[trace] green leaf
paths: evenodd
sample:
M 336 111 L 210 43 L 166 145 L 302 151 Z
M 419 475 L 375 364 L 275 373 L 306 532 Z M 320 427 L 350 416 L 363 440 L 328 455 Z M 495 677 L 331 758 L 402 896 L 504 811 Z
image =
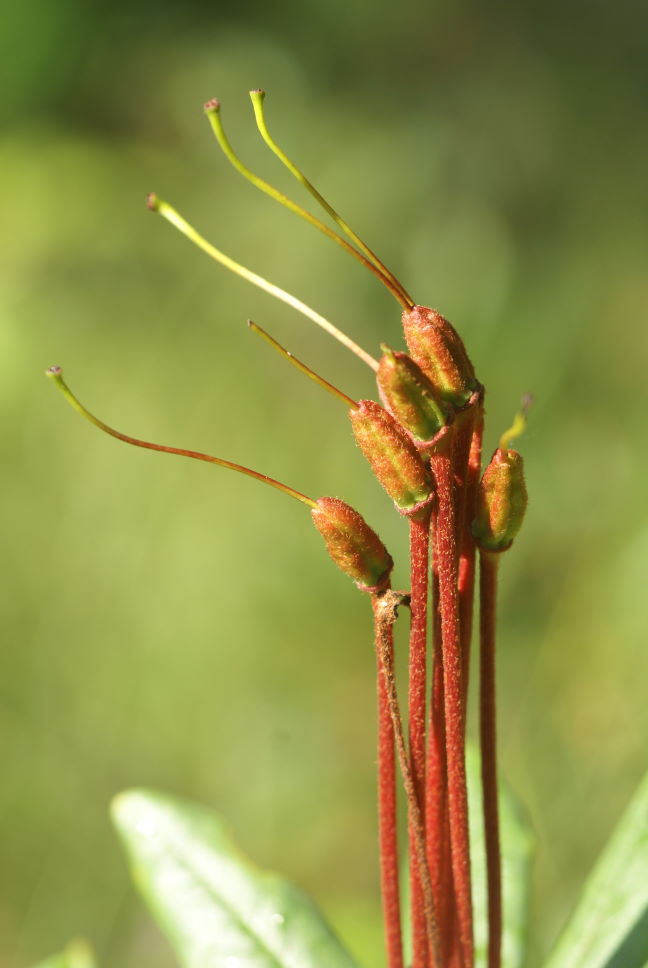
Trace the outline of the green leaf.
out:
M 128 852 L 135 882 L 176 951 L 184 968 L 357 968 L 355 961 L 342 947 L 311 901 L 299 890 L 275 874 L 258 871 L 238 850 L 230 839 L 221 820 L 207 808 L 150 791 L 136 790 L 120 794 L 113 803 L 113 818 Z
M 646 968 L 648 964 L 648 775 L 647 773 L 588 879 L 582 897 L 545 968 Z
M 500 833 L 502 860 L 503 915 L 502 968 L 521 968 L 524 962 L 527 934 L 531 871 L 535 842 L 524 812 L 519 802 L 505 785 L 500 782 L 499 795 Z M 468 746 L 466 762 L 469 794 L 469 820 L 470 826 L 476 968 L 486 967 L 488 927 L 485 853 L 481 791 L 480 756 L 473 746 Z
M 92 950 L 86 941 L 82 939 L 75 939 L 66 946 L 63 952 L 50 957 L 43 961 L 38 963 L 37 968 L 96 968 L 96 962 Z

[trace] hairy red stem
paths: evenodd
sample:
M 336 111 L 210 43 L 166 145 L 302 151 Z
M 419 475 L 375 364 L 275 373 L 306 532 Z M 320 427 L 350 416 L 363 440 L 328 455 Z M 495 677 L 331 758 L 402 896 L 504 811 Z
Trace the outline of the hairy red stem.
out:
M 465 492 L 462 515 L 463 519 L 460 530 L 460 552 L 458 586 L 459 599 L 464 700 L 466 704 L 468 695 L 473 617 L 476 549 L 471 529 L 474 513 L 478 485 L 480 477 L 483 428 L 483 407 L 480 403 L 471 423 L 471 438 L 465 482 Z
M 472 968 L 474 962 L 467 795 L 465 759 L 465 708 L 463 682 L 458 590 L 458 557 L 456 535 L 457 519 L 452 457 L 446 451 L 431 456 L 431 466 L 436 482 L 438 505 L 438 520 L 436 542 L 442 641 L 449 821 L 452 871 L 458 924 L 462 968 Z
M 441 620 L 439 602 L 438 560 L 435 546 L 437 526 L 437 510 L 435 506 L 432 513 L 431 544 L 432 550 L 432 622 L 433 660 L 426 768 L 426 846 L 432 886 L 439 922 L 441 952 L 444 966 L 448 961 L 453 931 L 454 912 L 449 844 L 449 827 L 447 807 L 447 769 L 445 749 L 446 744 L 444 710 L 443 657 L 441 642 Z
M 482 789 L 487 879 L 488 915 L 488 968 L 501 968 L 502 905 L 501 866 L 499 827 L 497 770 L 496 739 L 496 680 L 495 661 L 497 581 L 499 558 L 497 554 L 480 551 L 480 728 Z
M 439 943 L 438 920 L 435 907 L 425 849 L 425 832 L 420 808 L 417 798 L 410 761 L 408 756 L 397 694 L 393 663 L 393 651 L 390 627 L 395 620 L 397 607 L 408 598 L 401 593 L 388 591 L 373 596 L 377 646 L 381 660 L 381 668 L 393 727 L 396 749 L 408 806 L 408 813 L 413 822 L 416 851 L 416 860 L 420 874 L 423 895 L 427 945 L 431 968 L 442 968 Z
M 399 886 L 399 871 L 397 827 L 396 765 L 394 745 L 394 732 L 383 666 L 385 661 L 393 663 L 393 623 L 379 623 L 378 599 L 374 595 L 371 602 L 373 607 L 377 665 L 378 728 L 378 797 L 380 876 L 384 922 L 385 942 L 388 968 L 403 968 L 402 937 Z
M 426 510 L 418 517 L 410 519 L 410 567 L 411 581 L 408 698 L 409 722 L 409 748 L 413 782 L 424 831 L 426 827 L 425 810 L 426 728 L 426 667 L 428 580 L 430 532 L 430 511 Z M 413 817 L 410 810 L 409 823 L 409 839 L 412 938 L 412 968 L 426 968 L 428 963 L 423 891 L 417 855 L 416 836 Z

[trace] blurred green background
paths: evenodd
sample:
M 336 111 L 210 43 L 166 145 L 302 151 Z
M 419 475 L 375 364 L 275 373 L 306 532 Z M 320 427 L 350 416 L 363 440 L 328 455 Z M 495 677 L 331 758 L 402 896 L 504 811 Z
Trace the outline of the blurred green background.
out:
M 487 389 L 489 450 L 527 390 L 537 399 L 524 442 L 531 502 L 523 533 L 502 567 L 500 674 L 501 768 L 527 805 L 538 839 L 529 966 L 538 965 L 567 915 L 582 881 L 645 766 L 648 515 L 646 504 L 646 203 L 648 15 L 638 4 L 422 2 L 202 3 L 22 0 L 2 6 L 1 301 L 3 476 L 0 846 L 0 965 L 23 968 L 83 932 L 106 965 L 170 967 L 175 959 L 134 894 L 106 814 L 110 797 L 129 785 L 149 785 L 211 804 L 228 817 L 242 846 L 262 864 L 280 869 L 311 891 L 367 966 L 382 965 L 375 844 L 374 686 L 368 603 L 328 561 L 303 506 L 228 472 L 127 448 L 97 433 L 69 410 L 41 374 L 48 364 L 61 363 L 72 387 L 95 413 L 127 432 L 245 462 L 312 495 L 339 495 L 364 512 L 399 561 L 396 582 L 405 585 L 406 530 L 354 448 L 342 408 L 248 333 L 244 320 L 251 316 L 353 397 L 374 395 L 370 371 L 310 323 L 213 264 L 143 205 L 145 192 L 156 189 L 226 251 L 322 311 L 374 353 L 380 340 L 400 346 L 398 306 L 353 260 L 240 179 L 221 156 L 202 114 L 202 101 L 218 94 L 231 139 L 248 163 L 302 201 L 299 188 L 259 141 L 246 91 L 263 85 L 272 132 L 420 301 L 438 307 L 458 325 Z

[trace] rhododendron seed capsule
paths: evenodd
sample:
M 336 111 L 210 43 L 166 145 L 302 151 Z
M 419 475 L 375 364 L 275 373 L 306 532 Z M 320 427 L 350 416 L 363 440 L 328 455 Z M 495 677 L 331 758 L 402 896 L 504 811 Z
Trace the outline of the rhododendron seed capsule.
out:
M 350 410 L 350 417 L 357 442 L 371 466 L 379 482 L 391 497 L 399 511 L 406 514 L 416 513 L 421 505 L 428 501 L 432 492 L 431 480 L 425 464 L 406 430 L 381 405 L 369 400 L 360 400 L 356 409 Z
M 404 311 L 402 317 L 405 337 L 411 356 L 428 377 L 442 398 L 459 407 L 465 405 L 473 392 L 478 386 L 473 366 L 468 356 L 462 340 L 450 322 L 435 310 L 421 306 L 415 306 L 411 309 Z
M 393 561 L 377 534 L 369 527 L 360 514 L 344 502 L 335 498 L 326 497 L 318 499 L 311 513 L 316 527 L 324 539 L 329 555 L 337 566 L 364 590 L 374 592 L 383 590 L 388 587 Z
M 383 353 L 377 373 L 377 383 L 383 403 L 390 412 L 414 437 L 421 441 L 430 441 L 447 422 L 448 407 L 439 400 L 435 388 L 417 364 L 406 353 L 392 350 L 384 344 L 381 347 Z
M 527 504 L 527 493 L 523 469 L 523 459 L 518 451 L 498 447 L 485 471 L 479 486 L 477 496 L 476 516 L 472 526 L 472 531 L 478 546 L 485 551 L 496 552 L 503 551 L 510 547 L 522 524 Z

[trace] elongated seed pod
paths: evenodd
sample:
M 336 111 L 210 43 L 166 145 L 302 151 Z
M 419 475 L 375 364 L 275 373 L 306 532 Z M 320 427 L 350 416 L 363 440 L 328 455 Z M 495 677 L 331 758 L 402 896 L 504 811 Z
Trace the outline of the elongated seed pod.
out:
M 380 360 L 377 375 L 377 383 L 383 403 L 393 416 L 419 441 L 428 441 L 435 437 L 441 428 L 447 424 L 449 406 L 441 401 L 433 385 L 413 359 L 404 352 L 394 351 L 383 344 L 383 355 Z
M 430 498 L 433 490 L 429 473 L 424 462 L 407 432 L 383 407 L 373 401 L 360 400 L 356 409 L 350 410 L 350 417 L 355 437 L 379 482 L 391 497 L 399 511 L 405 514 L 415 514 Z
M 324 540 L 328 553 L 337 566 L 354 581 L 363 590 L 378 592 L 388 587 L 390 575 L 393 567 L 393 560 L 380 539 L 364 520 L 360 514 L 343 501 L 330 497 L 318 498 L 311 513 L 314 523 Z
M 483 476 L 478 489 L 476 515 L 472 525 L 472 532 L 479 547 L 485 551 L 497 552 L 505 550 L 510 547 L 522 524 L 528 500 L 523 468 L 523 458 L 516 450 L 497 448 Z
M 456 406 L 463 406 L 468 400 L 471 394 L 478 386 L 473 366 L 469 358 L 462 340 L 450 322 L 434 309 L 417 305 L 403 312 L 402 318 L 405 337 L 411 356 L 431 381 L 440 396 Z

